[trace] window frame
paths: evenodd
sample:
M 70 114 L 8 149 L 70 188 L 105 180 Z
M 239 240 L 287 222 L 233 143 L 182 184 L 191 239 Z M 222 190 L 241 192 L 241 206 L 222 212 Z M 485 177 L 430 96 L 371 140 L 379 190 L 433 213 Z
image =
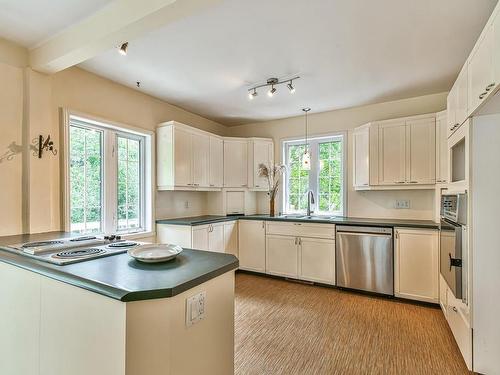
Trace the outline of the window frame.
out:
M 345 216 L 347 211 L 347 158 L 348 137 L 347 132 L 336 132 L 332 133 L 317 135 L 312 135 L 307 139 L 312 158 L 311 161 L 311 168 L 309 174 L 309 178 L 310 190 L 313 191 L 315 202 L 312 208 L 315 215 L 338 216 Z M 319 202 L 319 158 L 319 144 L 334 141 L 339 139 L 342 143 L 342 182 L 341 186 L 342 206 L 342 210 L 330 213 L 322 213 L 318 212 Z M 285 138 L 281 140 L 282 161 L 288 168 L 289 146 L 305 144 L 305 137 Z M 289 176 L 285 175 L 283 181 L 282 197 L 281 201 L 282 207 L 282 212 L 286 214 L 306 214 L 305 211 L 298 210 L 294 211 L 288 210 L 289 186 Z M 314 181 L 313 185 L 310 181 Z
M 154 206 L 153 181 L 154 160 L 152 156 L 154 151 L 154 132 L 119 123 L 113 122 L 68 109 L 61 109 L 63 142 L 62 141 L 61 178 L 63 207 L 61 220 L 63 229 L 71 232 L 70 171 L 69 132 L 71 123 L 75 122 L 78 126 L 103 131 L 102 144 L 102 174 L 103 178 L 101 182 L 102 188 L 102 233 L 118 233 L 128 237 L 145 236 L 154 234 L 153 228 Z M 118 204 L 117 200 L 118 196 L 118 136 L 123 136 L 127 138 L 140 140 L 140 202 L 141 208 L 140 217 L 141 227 L 136 230 L 124 231 L 118 231 L 118 217 L 117 213 Z

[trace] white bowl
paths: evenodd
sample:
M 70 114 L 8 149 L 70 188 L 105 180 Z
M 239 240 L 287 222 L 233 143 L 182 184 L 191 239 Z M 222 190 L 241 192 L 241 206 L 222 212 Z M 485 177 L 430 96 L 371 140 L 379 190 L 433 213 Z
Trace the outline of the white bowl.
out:
M 151 244 L 147 245 L 142 245 L 128 250 L 128 254 L 132 257 L 141 262 L 150 263 L 164 262 L 175 258 L 183 250 L 180 246 L 171 244 Z

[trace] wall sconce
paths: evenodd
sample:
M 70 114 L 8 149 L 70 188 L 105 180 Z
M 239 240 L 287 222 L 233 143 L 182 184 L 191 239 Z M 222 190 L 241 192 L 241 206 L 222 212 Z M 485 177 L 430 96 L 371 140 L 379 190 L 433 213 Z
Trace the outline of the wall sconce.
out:
M 50 151 L 53 155 L 57 155 L 57 149 L 54 148 L 54 144 L 49 134 L 45 140 L 43 136 L 44 135 L 39 135 L 38 139 L 39 140 L 35 139 L 31 142 L 36 146 L 36 151 L 33 152 L 34 156 L 38 156 L 38 158 L 42 158 L 43 151 L 44 152 L 48 152 Z

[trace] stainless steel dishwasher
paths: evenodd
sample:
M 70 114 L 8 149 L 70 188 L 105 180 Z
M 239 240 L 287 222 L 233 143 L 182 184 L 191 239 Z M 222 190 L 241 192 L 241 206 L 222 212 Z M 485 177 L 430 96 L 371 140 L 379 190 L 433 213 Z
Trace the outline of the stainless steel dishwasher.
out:
M 393 274 L 394 270 L 393 237 L 393 228 L 348 226 L 336 226 L 336 286 L 390 295 L 394 295 L 394 281 Z

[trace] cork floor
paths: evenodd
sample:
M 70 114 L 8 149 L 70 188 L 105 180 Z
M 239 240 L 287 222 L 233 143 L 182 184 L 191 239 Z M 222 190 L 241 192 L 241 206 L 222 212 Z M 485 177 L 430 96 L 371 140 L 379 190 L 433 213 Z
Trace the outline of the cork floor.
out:
M 254 374 L 424 374 L 469 374 L 466 366 L 440 309 L 414 304 L 342 291 L 334 289 L 307 285 L 242 273 L 236 275 L 235 330 L 235 374 L 241 375 Z

